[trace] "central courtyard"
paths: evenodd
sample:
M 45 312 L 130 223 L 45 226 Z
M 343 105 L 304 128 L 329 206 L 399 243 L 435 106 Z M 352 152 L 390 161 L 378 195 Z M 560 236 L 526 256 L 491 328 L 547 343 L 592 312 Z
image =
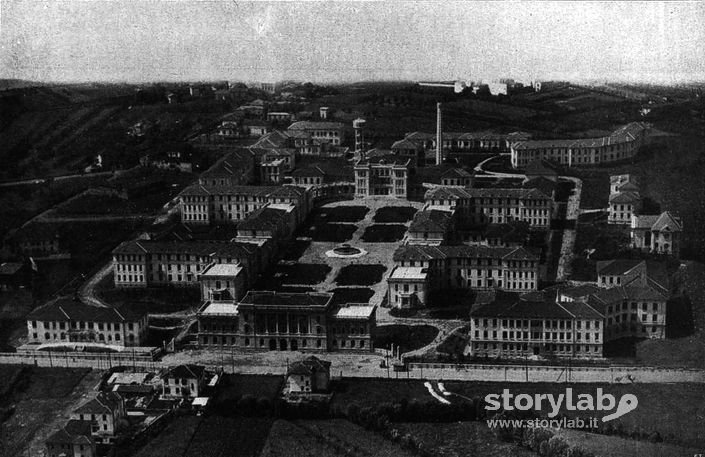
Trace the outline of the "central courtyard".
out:
M 387 198 L 367 198 L 328 203 L 314 210 L 297 233 L 296 237 L 285 250 L 282 260 L 260 278 L 260 285 L 267 288 L 285 291 L 313 291 L 335 293 L 335 302 L 366 302 L 377 306 L 382 305 L 386 294 L 386 279 L 393 268 L 393 253 L 401 243 L 415 213 L 422 208 L 423 203 Z M 340 250 L 343 245 L 360 250 L 365 255 L 353 256 L 331 256 L 326 254 L 336 249 Z M 378 317 L 386 316 L 386 310 L 379 310 Z

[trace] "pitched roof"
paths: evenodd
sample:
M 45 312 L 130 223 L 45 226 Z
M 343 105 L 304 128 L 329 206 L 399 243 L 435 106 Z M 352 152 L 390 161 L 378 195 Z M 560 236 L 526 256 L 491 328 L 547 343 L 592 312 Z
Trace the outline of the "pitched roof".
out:
M 238 230 L 265 230 L 276 229 L 286 223 L 287 211 L 276 208 L 264 207 L 250 213 L 246 218 L 238 223 Z
M 253 255 L 255 252 L 255 248 L 247 243 L 233 242 L 199 241 L 167 241 L 145 240 L 130 240 L 122 243 L 112 251 L 115 254 L 133 254 L 138 253 L 142 254 L 146 253 L 151 254 L 176 254 L 193 255 L 201 257 L 220 257 L 243 258 Z
M 668 230 L 672 232 L 680 232 L 682 229 L 680 218 L 675 217 L 669 212 L 665 210 L 658 218 L 654 223 L 650 229 L 656 231 L 661 231 Z
M 8 262 L 0 264 L 0 275 L 12 275 L 16 273 L 22 269 L 24 265 L 22 263 Z
M 295 122 L 288 127 L 288 130 L 318 130 L 331 129 L 329 130 L 342 129 L 344 124 L 337 122 L 312 121 L 299 121 Z
M 137 308 L 127 307 L 121 307 L 119 310 L 114 308 L 87 305 L 73 299 L 74 298 L 59 298 L 33 310 L 27 316 L 27 320 L 52 321 L 68 321 L 101 322 L 134 322 L 139 320 L 147 313 Z
M 614 193 L 609 196 L 609 203 L 621 203 L 619 204 L 628 203 L 626 204 L 637 202 L 641 200 L 640 194 L 638 192 L 628 191 L 619 191 L 621 192 Z
M 331 362 L 322 360 L 314 356 L 309 356 L 303 360 L 294 362 L 292 363 L 287 371 L 287 376 L 292 375 L 307 375 L 309 376 L 317 372 L 329 372 L 331 364 Z
M 512 302 L 503 302 L 499 301 L 483 305 L 474 310 L 469 314 L 473 317 L 510 318 L 525 318 L 529 319 L 536 318 L 563 319 L 570 319 L 574 317 L 570 312 L 555 302 L 549 301 L 532 301 L 520 299 Z
M 91 421 L 70 420 L 59 430 L 51 435 L 46 441 L 47 443 L 58 444 L 77 444 L 92 445 L 93 443 L 91 425 Z
M 376 310 L 376 305 L 360 304 L 348 303 L 350 304 L 341 305 L 337 310 L 334 315 L 336 319 L 368 319 L 374 315 Z
M 597 262 L 596 267 L 598 276 L 614 276 L 627 274 L 639 266 L 646 266 L 646 262 L 642 260 L 628 259 L 613 259 L 615 260 L 599 261 Z
M 613 145 L 626 142 L 633 141 L 642 134 L 644 130 L 648 129 L 648 124 L 638 122 L 634 122 L 620 127 L 607 136 L 596 138 L 570 139 L 540 140 L 530 140 L 518 142 L 514 145 L 515 149 L 560 148 L 590 148 Z
M 287 147 L 286 146 L 289 140 L 289 135 L 281 131 L 277 130 L 272 131 L 267 133 L 258 139 L 251 147 L 258 148 L 264 148 L 266 149 Z
M 79 414 L 111 414 L 119 409 L 120 403 L 122 399 L 119 394 L 112 392 L 101 392 L 94 398 L 84 403 L 74 410 L 74 413 Z
M 413 245 L 402 245 L 393 253 L 393 259 L 395 262 L 402 261 L 409 261 L 413 260 L 418 261 L 451 258 L 487 258 L 517 260 L 538 260 L 539 256 L 526 248 L 521 247 L 513 248 L 498 247 L 481 245 L 459 245 L 451 246 L 445 245 L 435 246 Z
M 420 145 L 416 142 L 412 141 L 408 138 L 404 138 L 404 139 L 394 142 L 391 147 L 392 150 L 398 149 L 407 150 L 411 149 L 414 150 L 420 150 Z
M 444 232 L 448 230 L 452 221 L 453 213 L 449 211 L 433 210 L 424 210 L 416 213 L 409 227 L 408 231 L 413 232 Z
M 201 379 L 205 372 L 205 367 L 200 365 L 190 364 L 183 364 L 170 369 L 164 376 L 165 378 L 190 379 Z

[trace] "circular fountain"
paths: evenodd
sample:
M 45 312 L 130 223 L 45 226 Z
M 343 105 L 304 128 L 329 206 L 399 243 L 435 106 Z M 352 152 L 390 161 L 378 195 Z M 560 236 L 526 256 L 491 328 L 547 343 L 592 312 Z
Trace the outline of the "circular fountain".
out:
M 344 244 L 326 252 L 327 257 L 340 258 L 355 258 L 362 257 L 368 253 L 363 249 L 352 246 L 348 244 Z

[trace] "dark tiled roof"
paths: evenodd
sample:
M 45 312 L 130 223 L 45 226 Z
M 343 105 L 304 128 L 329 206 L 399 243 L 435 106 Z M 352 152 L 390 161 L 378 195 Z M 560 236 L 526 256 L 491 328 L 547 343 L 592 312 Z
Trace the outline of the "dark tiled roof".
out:
M 270 306 L 281 307 L 306 307 L 310 306 L 319 307 L 326 307 L 331 303 L 333 295 L 329 293 L 316 293 L 312 292 L 304 293 L 290 293 L 266 291 L 249 291 L 241 301 L 240 305 Z
M 0 264 L 0 275 L 11 275 L 15 274 L 23 268 L 23 264 L 21 263 L 8 262 Z
M 484 305 L 471 312 L 471 317 L 478 317 L 482 318 L 486 317 L 495 318 L 521 318 L 570 319 L 574 317 L 567 310 L 554 302 L 548 301 L 529 301 L 520 299 L 513 302 L 495 302 Z
M 131 240 L 123 243 L 113 250 L 113 254 L 133 254 L 137 253 L 162 254 L 183 254 L 194 255 L 204 257 L 230 257 L 249 256 L 255 252 L 254 247 L 245 243 L 197 241 L 164 241 L 142 240 Z
M 286 219 L 286 211 L 274 208 L 265 207 L 257 210 L 251 213 L 243 220 L 238 223 L 238 230 L 260 230 L 275 229 L 283 224 Z
M 480 245 L 474 245 L 470 246 L 466 245 L 449 246 L 447 245 L 436 246 L 402 245 L 394 252 L 393 261 L 428 260 L 450 258 L 487 258 L 517 260 L 538 260 L 539 256 L 522 247 L 515 248 L 495 247 Z
M 74 412 L 78 414 L 111 414 L 119 409 L 120 403 L 122 400 L 118 393 L 110 392 L 101 392 L 93 399 L 92 399 L 78 407 Z
M 65 424 L 63 428 L 51 435 L 46 441 L 53 444 L 77 444 L 92 445 L 93 441 L 91 437 L 92 434 L 90 421 L 70 420 Z
M 426 210 L 417 212 L 408 230 L 411 232 L 444 232 L 448 230 L 451 224 L 453 215 L 450 211 L 430 210 Z
M 331 130 L 342 129 L 344 124 L 337 122 L 332 122 L 310 121 L 299 121 L 295 122 L 288 127 L 288 130 L 323 130 L 327 129 Z
M 142 318 L 147 313 L 135 308 L 129 308 L 125 307 L 119 309 L 87 305 L 70 298 L 59 298 L 31 311 L 27 317 L 28 320 L 51 321 L 66 321 L 103 322 L 133 322 Z
M 306 359 L 292 363 L 287 372 L 287 376 L 292 375 L 307 375 L 309 376 L 317 372 L 329 372 L 331 362 L 321 360 L 313 356 L 306 357 Z
M 188 379 L 201 379 L 205 372 L 205 367 L 200 365 L 188 364 L 183 364 L 170 369 L 164 376 L 165 378 Z
M 641 198 L 638 192 L 626 191 L 622 191 L 610 195 L 609 199 L 609 203 L 618 203 L 622 204 L 624 203 L 629 204 L 637 202 L 642 199 Z
M 614 259 L 616 260 L 598 261 L 596 267 L 598 276 L 613 276 L 626 274 L 636 267 L 640 265 L 646 266 L 646 262 L 642 260 L 624 259 Z

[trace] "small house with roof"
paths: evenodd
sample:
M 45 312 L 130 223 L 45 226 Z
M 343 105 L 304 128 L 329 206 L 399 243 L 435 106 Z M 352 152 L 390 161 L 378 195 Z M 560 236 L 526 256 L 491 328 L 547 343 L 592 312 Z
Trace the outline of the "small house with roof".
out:
M 678 258 L 680 254 L 681 235 L 683 230 L 681 219 L 673 215 L 670 212 L 666 211 L 658 215 L 632 215 L 630 230 L 630 238 L 632 247 L 644 251 L 655 253 L 671 255 Z
M 61 429 L 49 436 L 45 442 L 48 457 L 92 457 L 96 456 L 96 444 L 92 437 L 91 422 L 78 420 L 70 420 Z
M 633 215 L 638 214 L 641 210 L 641 206 L 642 200 L 636 178 L 632 175 L 626 174 L 610 176 L 610 190 L 609 201 L 608 224 L 621 224 L 630 225 Z
M 325 393 L 329 391 L 330 385 L 330 370 L 331 362 L 325 361 L 314 356 L 310 356 L 302 360 L 292 363 L 287 369 L 284 395 L 296 395 L 316 393 Z
M 231 301 L 240 299 L 246 293 L 246 281 L 244 269 L 240 264 L 225 263 L 221 264 L 215 264 L 209 265 L 199 276 L 199 280 L 201 291 L 201 297 L 202 301 L 220 302 L 223 301 Z
M 199 365 L 189 364 L 183 364 L 170 369 L 162 376 L 163 383 L 162 390 L 162 397 L 169 399 L 190 398 L 192 399 L 201 396 L 202 391 L 206 384 L 206 372 L 205 367 Z
M 88 421 L 91 425 L 91 433 L 97 442 L 106 443 L 112 443 L 116 436 L 122 425 L 121 421 L 126 417 L 125 405 L 122 396 L 114 392 L 100 392 L 96 397 L 84 403 L 72 412 L 71 418 L 78 421 Z

